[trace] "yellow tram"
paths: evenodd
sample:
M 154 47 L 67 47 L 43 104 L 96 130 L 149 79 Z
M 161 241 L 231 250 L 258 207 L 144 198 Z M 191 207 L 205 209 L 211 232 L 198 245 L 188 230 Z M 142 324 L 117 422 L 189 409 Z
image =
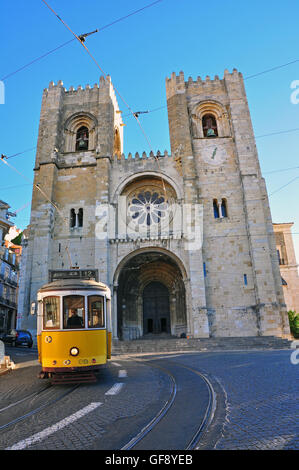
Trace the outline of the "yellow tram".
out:
M 95 378 L 93 374 L 104 364 L 111 358 L 111 339 L 112 335 L 111 314 L 111 297 L 110 290 L 105 284 L 90 279 L 68 278 L 55 280 L 43 286 L 38 292 L 37 298 L 38 302 L 37 337 L 39 358 L 42 368 L 40 378 L 54 377 L 58 381 L 59 377 L 64 383 L 70 379 L 74 381 L 89 381 Z

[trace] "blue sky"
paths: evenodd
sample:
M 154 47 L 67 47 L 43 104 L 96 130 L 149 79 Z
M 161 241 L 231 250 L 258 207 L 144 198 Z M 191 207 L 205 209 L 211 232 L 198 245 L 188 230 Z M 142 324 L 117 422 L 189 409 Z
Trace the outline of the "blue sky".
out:
M 198 0 L 163 0 L 155 5 L 88 38 L 86 44 L 106 73 L 111 75 L 113 83 L 134 110 L 152 110 L 166 105 L 165 78 L 173 72 L 185 71 L 185 79 L 219 75 L 222 79 L 224 70 L 236 67 L 246 77 L 299 58 L 298 33 L 299 2 L 294 0 L 276 1 L 259 1 L 215 0 L 209 3 Z M 299 213 L 298 209 L 299 179 L 272 195 L 272 193 L 299 175 L 299 169 L 274 173 L 267 172 L 299 166 L 299 131 L 265 137 L 258 137 L 265 134 L 298 128 L 299 105 L 291 104 L 291 83 L 299 78 L 299 61 L 289 66 L 245 81 L 248 100 L 255 132 L 261 167 L 266 180 L 274 222 L 295 222 L 293 229 L 297 255 L 299 261 Z M 8 156 L 36 146 L 42 91 L 52 81 L 62 80 L 65 87 L 93 84 L 99 81 L 100 72 L 80 44 L 74 41 L 63 48 L 4 80 L 5 86 L 5 104 L 0 105 L 0 118 L 2 130 L 0 152 Z M 2 5 L 1 17 L 2 43 L 0 54 L 0 80 L 29 62 L 72 38 L 71 34 L 40 0 L 16 0 Z M 148 4 L 153 0 L 110 1 L 106 0 L 49 0 L 49 3 L 78 35 L 101 27 Z M 27 180 L 2 164 L 0 168 L 0 198 L 10 204 L 13 210 L 21 209 L 15 219 L 18 226 L 24 228 L 29 221 L 32 188 Z M 139 117 L 155 150 L 170 150 L 167 113 L 165 108 Z M 125 153 L 149 151 L 148 145 L 135 120 L 130 116 L 124 119 Z M 8 161 L 32 181 L 35 154 L 34 149 Z M 119 102 L 124 115 L 128 114 L 126 108 Z

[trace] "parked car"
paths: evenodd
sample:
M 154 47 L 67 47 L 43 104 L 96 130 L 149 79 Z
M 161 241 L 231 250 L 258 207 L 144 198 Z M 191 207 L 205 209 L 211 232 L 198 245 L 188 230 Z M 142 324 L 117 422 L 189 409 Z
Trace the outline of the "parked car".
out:
M 20 345 L 26 346 L 29 348 L 31 348 L 33 344 L 33 340 L 30 332 L 26 330 L 15 329 L 11 329 L 8 333 L 4 333 L 1 337 L 0 339 L 5 343 L 9 344 L 13 346 L 22 346 Z

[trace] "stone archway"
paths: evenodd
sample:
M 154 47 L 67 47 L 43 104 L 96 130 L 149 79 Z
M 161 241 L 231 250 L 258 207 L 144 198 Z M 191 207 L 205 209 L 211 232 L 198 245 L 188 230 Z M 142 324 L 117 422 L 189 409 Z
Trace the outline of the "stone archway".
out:
M 170 334 L 177 337 L 187 332 L 187 323 L 185 293 L 185 286 L 181 269 L 172 257 L 161 251 L 150 249 L 143 251 L 129 258 L 127 262 L 123 264 L 118 277 L 117 300 L 117 308 L 118 338 L 126 340 L 136 339 L 149 334 Z

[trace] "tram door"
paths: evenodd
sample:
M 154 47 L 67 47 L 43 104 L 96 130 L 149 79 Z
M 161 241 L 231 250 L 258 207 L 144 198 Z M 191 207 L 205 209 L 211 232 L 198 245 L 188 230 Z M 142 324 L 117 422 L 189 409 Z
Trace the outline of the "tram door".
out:
M 152 282 L 146 286 L 143 292 L 143 329 L 144 335 L 149 334 L 153 334 L 170 333 L 170 322 L 169 299 L 169 291 L 162 283 L 156 282 Z

